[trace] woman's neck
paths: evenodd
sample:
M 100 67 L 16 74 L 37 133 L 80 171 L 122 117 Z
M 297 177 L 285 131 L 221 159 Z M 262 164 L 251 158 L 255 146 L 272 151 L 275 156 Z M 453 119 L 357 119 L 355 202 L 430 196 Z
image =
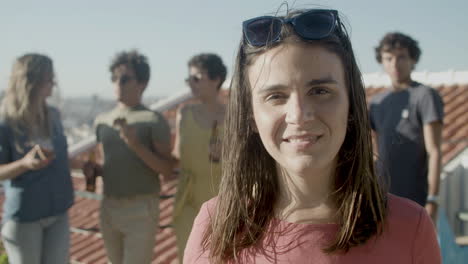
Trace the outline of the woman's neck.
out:
M 35 137 L 43 138 L 44 137 L 48 137 L 50 132 L 49 129 L 49 123 L 47 107 L 45 100 L 43 101 L 38 101 L 35 106 L 34 104 L 33 106 L 32 115 L 27 119 L 30 119 L 26 122 L 30 123 L 30 130 L 32 136 Z
M 280 194 L 275 211 L 276 216 L 285 221 L 297 223 L 331 223 L 335 222 L 337 209 L 332 196 L 334 173 L 330 168 L 325 169 L 317 170 L 294 174 L 296 173 L 287 172 L 283 169 L 278 169 Z
M 47 104 L 45 100 L 40 100 L 42 101 L 37 101 L 36 103 L 31 105 L 30 112 L 34 117 L 34 119 L 41 120 L 43 120 L 47 114 Z

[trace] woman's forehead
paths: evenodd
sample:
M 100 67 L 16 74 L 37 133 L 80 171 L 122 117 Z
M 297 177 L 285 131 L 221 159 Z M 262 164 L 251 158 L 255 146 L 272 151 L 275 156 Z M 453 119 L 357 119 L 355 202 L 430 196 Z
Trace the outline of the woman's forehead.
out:
M 344 82 L 344 70 L 342 60 L 334 53 L 329 51 L 321 45 L 317 45 L 305 43 L 286 43 L 273 48 L 257 56 L 247 70 L 248 77 L 252 88 L 264 84 L 278 82 L 287 82 L 296 79 L 317 79 L 330 78 L 335 79 L 339 82 Z

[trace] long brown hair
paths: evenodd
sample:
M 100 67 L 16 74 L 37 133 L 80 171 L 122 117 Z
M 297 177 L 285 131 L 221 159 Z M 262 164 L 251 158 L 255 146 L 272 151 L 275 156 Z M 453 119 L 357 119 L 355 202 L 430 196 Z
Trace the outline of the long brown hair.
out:
M 42 83 L 49 77 L 54 76 L 52 59 L 44 55 L 34 53 L 30 53 L 17 58 L 13 66 L 8 86 L 0 106 L 0 116 L 12 127 L 14 132 L 19 133 L 25 133 L 29 136 L 35 136 L 46 137 L 50 136 L 50 129 L 47 109 L 46 105 L 38 100 L 37 94 Z
M 251 90 L 247 75 L 248 68 L 256 57 L 279 43 L 273 43 L 261 48 L 255 48 L 247 44 L 242 37 L 236 60 L 234 72 L 230 88 L 229 100 L 223 140 L 223 166 L 222 179 L 214 216 L 204 235 L 203 246 L 205 250 L 209 250 L 211 261 L 218 263 L 228 261 L 236 261 L 241 251 L 255 245 L 263 236 L 267 226 L 273 217 L 274 207 L 278 199 L 279 188 L 275 161 L 266 151 L 258 134 L 254 129 L 254 124 L 251 97 Z M 346 137 L 338 154 L 338 163 L 335 174 L 334 193 L 333 199 L 338 207 L 338 213 L 340 229 L 335 239 L 324 251 L 329 253 L 344 252 L 355 246 L 365 243 L 371 237 L 382 232 L 382 228 L 386 215 L 386 200 L 384 192 L 380 186 L 374 171 L 372 146 L 365 97 L 365 93 L 360 71 L 357 65 L 346 28 L 338 19 L 338 29 L 329 37 L 323 40 L 306 42 L 296 35 L 288 25 L 283 27 L 281 40 L 291 39 L 320 45 L 339 56 L 344 66 L 345 77 L 350 105 Z M 292 17 L 305 11 L 290 12 L 286 17 Z

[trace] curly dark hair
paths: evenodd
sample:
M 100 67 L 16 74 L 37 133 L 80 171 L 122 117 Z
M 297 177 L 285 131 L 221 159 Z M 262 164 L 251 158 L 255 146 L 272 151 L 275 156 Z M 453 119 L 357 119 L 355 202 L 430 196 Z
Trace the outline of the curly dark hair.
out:
M 410 56 L 417 64 L 421 54 L 421 51 L 419 47 L 418 42 L 409 36 L 399 32 L 390 32 L 385 35 L 382 39 L 377 47 L 375 47 L 375 52 L 376 60 L 380 63 L 382 62 L 382 58 L 381 53 L 385 51 L 391 51 L 398 48 L 407 48 Z
M 203 53 L 193 56 L 188 62 L 188 67 L 198 67 L 202 69 L 207 71 L 208 76 L 211 80 L 219 78 L 221 82 L 218 88 L 219 89 L 226 78 L 227 73 L 227 69 L 222 60 L 218 55 L 211 53 Z
M 121 65 L 128 65 L 132 67 L 135 73 L 137 81 L 141 83 L 147 83 L 150 78 L 150 68 L 147 57 L 141 54 L 136 50 L 129 51 L 123 51 L 118 53 L 113 59 L 109 68 L 110 72 L 113 73 L 116 68 Z

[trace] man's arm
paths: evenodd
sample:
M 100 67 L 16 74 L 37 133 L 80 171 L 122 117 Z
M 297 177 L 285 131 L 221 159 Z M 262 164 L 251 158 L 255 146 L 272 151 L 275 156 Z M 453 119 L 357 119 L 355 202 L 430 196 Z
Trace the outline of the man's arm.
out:
M 157 173 L 161 174 L 165 177 L 172 177 L 173 171 L 175 161 L 171 155 L 171 151 L 170 142 L 157 142 L 153 141 L 153 148 L 158 151 L 155 153 L 149 148 L 140 143 L 137 137 L 135 128 L 131 128 L 133 127 L 126 125 L 121 128 L 120 136 L 126 143 L 147 166 Z
M 182 118 L 183 114 L 182 113 L 184 110 L 184 106 L 180 108 L 179 108 L 176 115 L 175 132 L 175 137 L 174 148 L 172 152 L 172 154 L 176 159 L 180 159 L 180 133 Z
M 438 195 L 439 191 L 440 178 L 441 170 L 441 160 L 442 156 L 441 152 L 442 130 L 443 126 L 442 122 L 438 121 L 434 121 L 423 126 L 425 148 L 429 158 L 428 163 L 428 195 Z M 430 216 L 435 220 L 437 204 L 429 201 L 426 205 L 426 209 L 427 209 Z
M 172 179 L 174 172 L 174 168 L 176 164 L 176 160 L 171 154 L 171 147 L 170 142 L 165 143 L 157 142 L 153 142 L 153 148 L 157 150 L 158 152 L 155 157 L 159 159 L 160 169 L 161 167 L 160 172 L 165 179 Z
M 377 160 L 379 155 L 378 150 L 378 135 L 376 131 L 374 119 L 374 108 L 376 107 L 372 101 L 371 100 L 368 111 L 369 122 L 371 129 L 371 134 L 373 153 L 373 159 L 374 161 Z
M 378 145 L 378 135 L 373 129 L 371 132 L 372 144 L 373 156 L 373 160 L 375 161 L 378 160 L 379 155 L 380 155 L 378 151 L 379 150 Z

